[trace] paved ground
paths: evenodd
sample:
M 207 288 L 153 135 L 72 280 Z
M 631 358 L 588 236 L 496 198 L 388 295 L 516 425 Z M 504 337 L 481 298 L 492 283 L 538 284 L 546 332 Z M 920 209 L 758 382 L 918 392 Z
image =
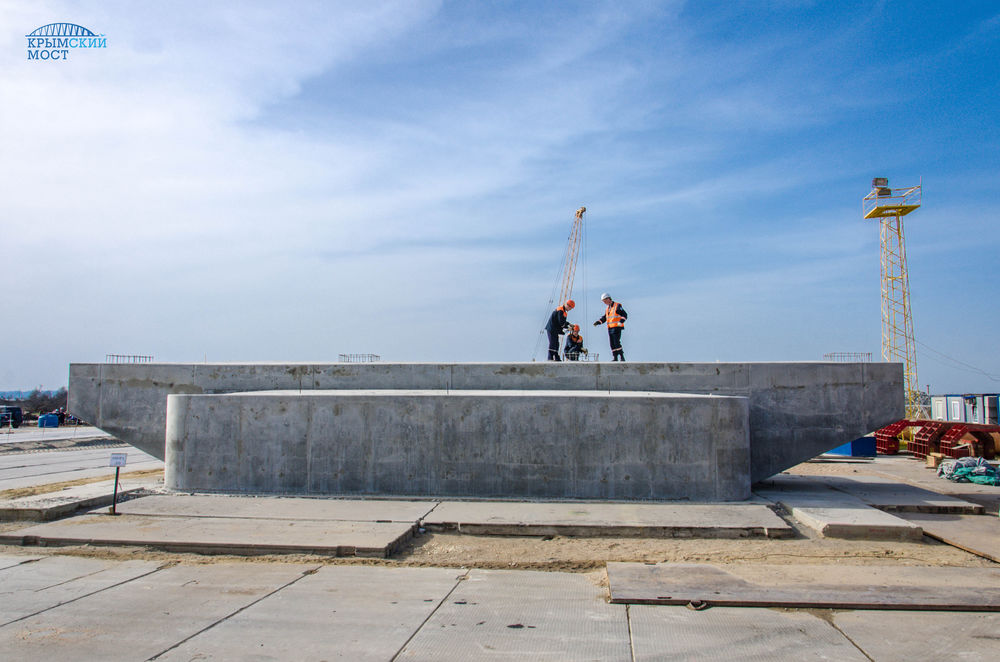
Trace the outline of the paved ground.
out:
M 0 575 L 7 598 L 0 604 L 0 648 L 18 659 L 71 660 L 496 660 L 500 659 L 587 660 L 727 659 L 732 660 L 995 660 L 1000 615 L 993 613 L 780 610 L 715 607 L 696 612 L 685 607 L 609 604 L 606 589 L 594 575 L 518 571 L 242 563 L 202 565 L 104 561 L 56 556 L 39 558 L 0 556 Z
M 53 450 L 38 452 L 0 454 L 0 492 L 44 484 L 95 478 L 114 478 L 115 468 L 109 467 L 110 453 L 124 451 L 127 455 L 127 464 L 122 472 L 130 472 L 163 468 L 162 462 L 133 447 L 107 449 Z
M 114 439 L 111 435 L 95 427 L 82 425 L 78 426 L 65 426 L 54 428 L 40 428 L 26 424 L 18 428 L 14 429 L 7 427 L 0 429 L 0 444 L 62 440 L 71 439 L 86 439 L 95 438 Z
M 825 660 L 995 660 L 1000 633 L 1000 613 L 712 607 L 699 611 L 683 606 L 609 603 L 608 575 L 603 569 L 574 573 L 451 567 L 417 567 L 320 557 L 207 557 L 195 554 L 149 554 L 137 547 L 121 547 L 107 559 L 85 546 L 64 549 L 0 545 L 0 649 L 13 659 L 204 660 L 472 660 L 483 659 L 620 660 L 696 659 Z M 135 520 L 135 533 L 157 526 L 175 536 L 217 520 L 255 522 L 242 542 L 250 547 L 275 525 L 291 540 L 299 527 L 357 521 L 427 519 L 439 505 L 433 502 L 337 502 L 332 511 L 324 500 L 235 499 L 224 497 L 146 497 L 123 505 L 129 513 L 118 518 L 102 517 L 103 522 Z M 906 571 L 927 578 L 920 590 L 934 594 L 933 572 L 920 573 L 918 550 L 944 547 L 932 540 L 883 543 L 829 541 L 785 514 L 797 533 L 794 539 L 711 539 L 703 563 L 725 554 L 737 561 L 730 569 L 738 575 L 779 582 L 783 573 L 808 586 L 810 573 L 834 573 L 846 584 L 871 582 L 872 568 L 854 570 L 840 559 L 816 555 L 810 563 L 772 571 L 748 560 L 760 544 L 795 555 L 811 545 L 880 545 L 885 551 L 906 548 L 911 559 L 895 563 L 890 556 L 877 567 L 907 592 Z M 994 490 L 969 488 L 932 479 L 919 463 L 880 459 L 870 470 L 961 499 L 976 499 L 987 515 L 949 514 L 1000 528 Z M 9 464 L 0 480 L 43 482 L 64 474 L 98 468 L 87 464 L 100 461 L 82 450 L 19 455 L 25 462 Z M 892 498 L 926 517 L 927 503 L 968 512 L 968 506 L 924 494 L 914 505 L 915 492 L 899 487 L 874 489 L 868 479 L 851 495 L 852 483 L 816 479 L 815 486 L 854 497 L 860 511 L 874 510 L 867 500 Z M 963 577 L 940 580 L 953 593 L 996 585 L 997 564 L 953 550 Z M 540 516 L 578 524 L 587 506 L 540 504 L 532 512 L 498 506 L 482 520 L 538 522 Z M 639 550 L 661 544 L 653 538 L 619 538 L 601 544 Z M 25 458 L 46 455 L 59 456 L 58 471 L 44 471 Z M 645 508 L 630 506 L 637 524 L 651 523 Z M 444 509 L 442 521 L 469 520 L 478 503 L 457 518 Z M 616 524 L 604 507 L 591 509 L 608 525 Z M 495 546 L 513 545 L 520 539 L 492 536 Z M 175 527 L 167 526 L 180 507 L 188 509 Z M 438 539 L 457 544 L 462 534 L 443 534 Z M 56 523 L 91 522 L 96 514 Z M 738 514 L 738 505 L 730 505 L 728 518 Z

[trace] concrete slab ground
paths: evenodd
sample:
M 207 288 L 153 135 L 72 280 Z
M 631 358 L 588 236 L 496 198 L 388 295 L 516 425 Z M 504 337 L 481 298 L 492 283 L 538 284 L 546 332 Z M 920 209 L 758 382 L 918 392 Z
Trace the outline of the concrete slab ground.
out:
M 446 599 L 399 654 L 396 660 L 494 660 L 499 657 L 538 660 L 578 660 L 631 661 L 627 611 L 606 602 L 603 590 L 583 576 L 555 573 L 491 570 L 473 570 Z
M 702 538 L 789 537 L 794 535 L 794 529 L 765 505 L 757 504 L 654 504 L 612 503 L 458 502 L 442 502 L 423 521 L 423 527 L 433 531 L 456 531 L 477 535 L 559 535 L 588 537 L 609 536 L 636 537 L 695 537 Z
M 919 540 L 924 533 L 920 527 L 910 522 L 872 507 L 852 495 L 831 488 L 809 476 L 778 475 L 754 488 L 757 495 L 769 499 L 785 508 L 796 520 L 825 537 L 835 538 L 877 540 Z
M 290 563 L 227 563 L 204 559 L 194 566 L 180 556 L 169 562 L 115 561 L 57 555 L 61 549 L 0 555 L 0 657 L 15 659 L 290 659 L 432 659 L 697 659 L 836 660 L 995 659 L 1000 613 L 924 611 L 919 614 L 874 609 L 777 611 L 773 609 L 714 607 L 698 612 L 682 607 L 608 603 L 600 572 L 586 574 L 355 566 Z M 857 585 L 873 595 L 887 590 L 906 597 L 948 586 L 964 598 L 993 595 L 998 586 L 995 567 L 950 568 L 882 563 L 861 568 L 833 561 L 816 574 L 806 566 L 723 566 L 751 587 L 775 581 L 779 588 Z M 323 513 L 325 500 L 307 499 L 317 520 L 296 520 L 303 510 L 291 503 L 269 512 L 274 505 L 249 497 L 246 505 L 212 494 L 198 508 L 212 511 L 213 517 L 177 516 L 203 495 L 170 495 L 146 503 L 151 514 L 102 519 L 134 522 L 139 529 L 171 517 L 197 522 L 246 520 L 251 537 L 261 528 L 284 523 L 289 530 L 309 521 L 355 516 L 350 502 L 331 500 L 339 509 Z M 404 519 L 437 501 L 414 501 L 399 506 Z M 1000 525 L 995 515 L 958 518 Z M 373 508 L 396 508 L 393 502 L 364 501 Z M 593 503 L 558 503 L 574 509 Z M 940 480 L 943 487 L 964 487 Z M 901 517 L 931 516 L 904 512 Z M 127 503 L 137 506 L 152 496 Z
M 850 477 L 838 476 L 814 476 L 809 478 L 827 486 L 854 496 L 871 506 L 887 512 L 958 513 L 971 514 L 982 514 L 984 510 L 982 505 L 939 493 L 892 479 L 875 476 L 858 475 Z M 779 475 L 776 479 L 785 478 Z
M 910 613 L 887 611 L 846 611 L 830 613 L 830 622 L 872 660 L 880 662 L 912 662 L 916 660 L 960 660 L 964 662 L 994 662 L 998 657 L 998 633 L 1000 629 L 1000 613 L 949 613 L 945 612 L 923 613 L 917 619 Z
M 101 660 L 146 660 L 158 656 L 271 594 L 300 580 L 317 567 L 294 564 L 257 564 L 252 567 L 244 565 L 213 564 L 209 565 L 179 565 L 160 569 L 0 627 L 0 649 L 11 655 L 11 659 L 58 661 Z M 295 642 L 289 642 L 289 650 L 294 650 Z
M 108 506 L 112 503 L 115 493 L 114 480 L 69 487 L 59 491 L 0 501 L 0 521 L 50 521 L 71 515 L 79 511 Z M 127 499 L 146 490 L 157 489 L 159 481 L 147 480 L 129 480 L 127 489 L 120 484 L 117 496 L 119 500 Z
M 871 660 L 846 637 L 829 623 L 808 612 L 788 612 L 759 608 L 715 608 L 699 611 L 676 606 L 630 605 L 629 620 L 635 661 L 686 660 L 813 660 L 849 662 Z
M 121 473 L 125 476 L 136 471 L 162 469 L 164 463 L 136 449 L 97 449 L 52 451 L 33 453 L 20 453 L 0 454 L 0 491 L 89 478 L 101 477 L 113 479 L 115 470 L 108 466 L 111 452 L 127 452 L 127 464 Z
M 18 556 L 0 555 L 0 571 L 8 568 L 17 566 L 22 564 L 36 561 L 43 557 L 37 556 Z
M 357 522 L 352 521 L 278 520 L 242 518 L 181 517 L 128 515 L 116 517 L 92 514 L 17 530 L 0 533 L 0 543 L 27 545 L 61 545 L 142 546 L 171 551 L 254 555 L 278 553 L 305 553 L 338 556 L 388 557 L 413 535 L 413 523 Z
M 903 513 L 899 515 L 914 524 L 921 527 L 926 535 L 969 552 L 1000 563 L 1000 518 L 990 515 L 958 515 L 915 513 Z
M 360 662 L 391 660 L 466 577 L 468 571 L 440 568 L 372 568 L 360 566 L 333 566 L 321 568 L 315 573 L 248 607 L 156 658 L 165 662 L 283 659 L 318 661 L 336 658 Z
M 157 571 L 161 564 L 141 561 L 120 562 L 70 557 L 28 557 L 19 563 L 0 569 L 0 581 L 4 599 L 0 601 L 0 628 L 15 622 L 73 602 Z
M 438 501 L 366 500 L 328 499 L 279 497 L 259 497 L 216 495 L 151 495 L 122 504 L 118 511 L 130 515 L 235 518 L 294 520 L 357 521 L 378 522 L 403 522 L 415 524 L 438 505 Z
M 0 557 L 0 585 L 7 594 L 0 607 L 0 648 L 5 659 L 78 660 L 436 660 L 597 660 L 724 659 L 783 661 L 864 659 L 886 662 L 934 659 L 995 660 L 999 613 L 856 611 L 779 611 L 770 609 L 714 607 L 696 612 L 683 607 L 610 604 L 596 573 L 586 574 L 434 568 L 397 568 L 284 563 L 161 564 L 144 561 L 108 561 L 61 556 L 33 557 Z M 900 577 L 900 592 L 929 568 L 913 567 L 914 577 Z M 3 568 L 12 559 L 30 561 Z M 829 566 L 830 573 L 841 573 L 843 566 Z M 957 585 L 974 594 L 967 580 Z
M 48 442 L 70 440 L 89 440 L 94 439 L 115 440 L 112 435 L 96 427 L 83 425 L 77 426 L 63 426 L 55 428 L 40 428 L 23 425 L 18 429 L 3 428 L 0 432 L 0 449 L 5 450 L 7 444 L 22 444 L 28 442 Z
M 984 506 L 986 514 L 997 515 L 1000 510 L 1000 488 L 972 483 L 956 483 L 937 477 L 935 469 L 927 468 L 925 462 L 906 454 L 900 455 L 878 457 L 873 466 L 866 470 L 888 478 L 914 485 L 940 494 L 947 495 Z
M 891 566 L 811 565 L 726 565 L 679 563 L 608 563 L 607 568 L 611 600 L 615 603 L 752 607 L 775 607 L 841 609 L 891 609 L 949 611 L 1000 611 L 1000 568 L 978 568 Z

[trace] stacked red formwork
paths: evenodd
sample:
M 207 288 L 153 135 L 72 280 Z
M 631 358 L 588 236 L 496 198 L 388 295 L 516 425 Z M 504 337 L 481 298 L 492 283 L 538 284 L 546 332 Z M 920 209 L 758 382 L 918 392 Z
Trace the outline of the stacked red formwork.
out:
M 966 444 L 961 444 L 961 440 L 969 430 L 968 426 L 961 424 L 955 424 L 942 435 L 940 441 L 940 452 L 947 457 L 956 459 L 962 457 L 967 457 L 971 455 L 971 446 Z
M 915 457 L 923 459 L 930 453 L 937 451 L 938 441 L 948 428 L 948 424 L 938 421 L 920 421 L 920 427 L 914 436 L 912 441 L 908 445 L 908 449 L 913 453 Z
M 909 420 L 903 419 L 882 428 L 875 432 L 876 444 L 876 451 L 880 454 L 895 454 L 899 452 L 899 444 L 898 435 L 910 425 Z

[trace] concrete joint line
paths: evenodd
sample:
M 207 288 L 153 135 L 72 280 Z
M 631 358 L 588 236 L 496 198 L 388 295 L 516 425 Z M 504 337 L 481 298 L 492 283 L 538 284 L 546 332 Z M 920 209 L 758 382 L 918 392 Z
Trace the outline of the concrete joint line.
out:
M 26 565 L 32 563 L 38 562 L 42 558 L 31 558 L 20 562 L 13 565 L 2 568 L 0 568 L 0 572 L 10 569 L 17 568 L 23 565 Z
M 858 650 L 865 658 L 871 662 L 877 662 L 869 655 L 849 636 L 840 628 L 834 623 L 833 612 L 829 612 L 829 618 L 824 618 L 828 623 Z
M 107 569 L 103 568 L 89 573 L 68 579 L 64 581 L 37 589 L 34 592 L 36 593 L 63 585 L 88 577 L 98 574 Z
M 131 582 L 141 578 L 146 577 L 162 570 L 174 564 L 170 563 L 158 567 L 148 572 L 96 590 L 86 594 L 77 597 L 20 617 L 4 623 L 0 624 L 0 629 L 7 626 L 59 607 L 66 605 L 102 592 Z M 82 575 L 82 577 L 90 575 Z M 79 579 L 79 577 L 73 579 Z
M 467 580 L 471 569 L 462 574 L 457 577 L 454 585 L 420 624 L 411 634 L 395 654 L 390 658 L 390 662 L 396 662 L 399 656 L 406 648 L 412 640 L 422 629 L 448 599 L 461 583 L 462 581 Z
M 314 574 L 319 570 L 321 566 L 317 566 L 308 570 L 304 571 L 297 577 L 234 611 L 210 624 L 151 657 L 147 659 L 147 662 L 158 659 L 165 654 L 175 649 L 199 635 L 213 628 L 217 625 L 227 620 L 284 589 L 296 583 L 305 577 Z
M 631 625 L 630 604 L 625 604 L 625 610 L 626 622 L 628 634 L 630 651 L 631 661 L 636 662 L 635 644 Z M 610 585 L 609 590 L 610 592 Z

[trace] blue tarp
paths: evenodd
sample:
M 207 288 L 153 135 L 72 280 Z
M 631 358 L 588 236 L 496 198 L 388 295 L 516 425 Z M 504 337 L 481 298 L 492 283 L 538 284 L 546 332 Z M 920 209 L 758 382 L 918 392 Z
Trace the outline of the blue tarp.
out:
M 45 414 L 38 417 L 38 427 L 43 428 L 54 428 L 59 426 L 59 419 L 57 414 Z
M 849 442 L 827 452 L 827 454 L 860 457 L 872 457 L 876 456 L 876 449 L 874 437 L 862 437 L 851 442 Z

